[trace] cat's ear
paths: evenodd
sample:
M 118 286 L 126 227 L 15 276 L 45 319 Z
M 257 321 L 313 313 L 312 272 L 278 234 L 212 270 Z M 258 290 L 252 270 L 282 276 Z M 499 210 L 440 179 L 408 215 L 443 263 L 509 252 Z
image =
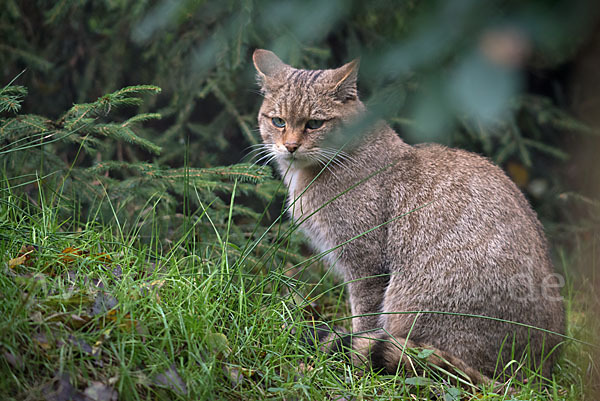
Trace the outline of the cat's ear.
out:
M 267 82 L 270 78 L 274 78 L 280 72 L 288 66 L 280 60 L 273 52 L 262 49 L 256 49 L 253 54 L 253 62 L 258 74 L 259 82 L 264 90 L 266 89 L 268 82 Z
M 333 88 L 335 97 L 339 100 L 343 102 L 350 100 L 355 100 L 358 98 L 357 85 L 357 79 L 360 60 L 356 59 L 334 70 L 333 71 L 333 81 L 335 84 Z

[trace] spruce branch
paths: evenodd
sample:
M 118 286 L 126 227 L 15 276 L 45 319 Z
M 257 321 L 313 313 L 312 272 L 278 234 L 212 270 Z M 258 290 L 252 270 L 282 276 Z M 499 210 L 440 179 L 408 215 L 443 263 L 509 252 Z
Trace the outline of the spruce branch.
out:
M 126 125 L 117 123 L 109 123 L 105 124 L 98 124 L 94 126 L 94 132 L 101 135 L 119 140 L 123 140 L 141 147 L 158 155 L 162 149 L 160 147 L 145 139 L 140 137 L 133 132 L 133 130 Z
M 22 86 L 8 86 L 8 85 L 0 89 L 0 113 L 8 111 L 12 113 L 16 113 L 20 110 L 22 102 L 27 93 L 27 89 Z
M 126 169 L 148 177 L 154 179 L 160 179 L 171 182 L 191 182 L 201 187 L 214 186 L 219 182 L 224 180 L 233 181 L 237 179 L 242 182 L 260 183 L 272 177 L 271 169 L 267 166 L 258 166 L 244 163 L 229 166 L 209 168 L 190 168 L 164 169 L 148 163 L 130 163 L 115 161 L 105 161 L 87 169 L 87 170 L 96 174 L 101 174 L 109 171 Z

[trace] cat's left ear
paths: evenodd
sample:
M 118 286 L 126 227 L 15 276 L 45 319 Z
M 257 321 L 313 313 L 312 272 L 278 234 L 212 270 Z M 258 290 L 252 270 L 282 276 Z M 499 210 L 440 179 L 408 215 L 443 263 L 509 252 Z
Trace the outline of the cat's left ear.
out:
M 338 68 L 333 71 L 333 81 L 337 83 L 334 86 L 334 96 L 339 100 L 343 102 L 350 100 L 354 100 L 358 99 L 357 84 L 358 71 L 360 62 L 358 58 Z
M 259 83 L 265 91 L 267 87 L 269 79 L 273 78 L 286 68 L 288 66 L 280 60 L 273 52 L 262 49 L 256 49 L 253 54 L 253 62 L 256 69 Z

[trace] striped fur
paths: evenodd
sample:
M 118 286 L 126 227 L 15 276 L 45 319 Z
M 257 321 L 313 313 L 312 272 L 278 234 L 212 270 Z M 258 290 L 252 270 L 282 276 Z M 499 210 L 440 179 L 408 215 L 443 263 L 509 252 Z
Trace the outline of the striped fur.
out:
M 358 62 L 354 61 L 335 69 L 311 71 L 291 68 L 269 51 L 256 50 L 253 57 L 264 98 L 258 118 L 265 156 L 274 160 L 289 190 L 288 201 L 291 216 L 309 238 L 316 251 L 326 253 L 325 259 L 347 283 L 352 320 L 352 333 L 320 334 L 321 347 L 331 350 L 349 349 L 349 357 L 356 364 L 367 364 L 390 373 L 400 369 L 409 372 L 418 369 L 414 354 L 406 348 L 429 349 L 435 352 L 426 358 L 431 365 L 454 372 L 462 371 L 475 383 L 491 383 L 490 378 L 505 380 L 521 373 L 510 369 L 522 362 L 549 377 L 557 357 L 560 335 L 564 330 L 564 307 L 559 293 L 560 277 L 554 274 L 543 229 L 524 196 L 503 172 L 486 159 L 469 152 L 435 145 L 408 146 L 383 120 L 366 126 L 367 112 L 357 93 Z M 311 130 L 309 120 L 320 120 L 323 125 Z M 286 122 L 281 128 L 273 124 L 273 117 Z

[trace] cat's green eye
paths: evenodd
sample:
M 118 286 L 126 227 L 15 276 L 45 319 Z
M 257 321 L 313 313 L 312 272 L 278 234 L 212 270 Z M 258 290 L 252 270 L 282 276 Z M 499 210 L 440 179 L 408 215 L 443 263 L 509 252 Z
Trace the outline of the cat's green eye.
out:
M 279 128 L 284 128 L 286 124 L 284 120 L 278 117 L 273 117 L 272 120 L 273 125 Z
M 306 128 L 313 130 L 322 127 L 324 120 L 317 120 L 311 119 L 313 120 L 308 120 L 306 124 Z

